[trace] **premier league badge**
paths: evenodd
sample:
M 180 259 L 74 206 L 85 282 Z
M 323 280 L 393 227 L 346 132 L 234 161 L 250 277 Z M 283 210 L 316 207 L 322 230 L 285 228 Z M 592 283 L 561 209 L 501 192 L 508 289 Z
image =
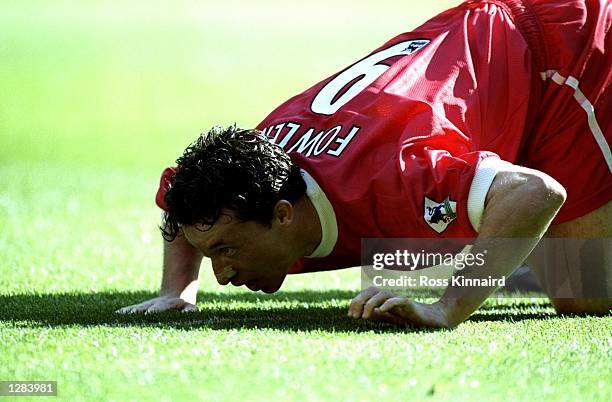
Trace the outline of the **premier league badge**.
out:
M 456 219 L 456 202 L 451 200 L 449 196 L 441 202 L 434 201 L 425 196 L 424 203 L 424 219 L 429 226 L 438 233 L 442 233 L 452 221 Z

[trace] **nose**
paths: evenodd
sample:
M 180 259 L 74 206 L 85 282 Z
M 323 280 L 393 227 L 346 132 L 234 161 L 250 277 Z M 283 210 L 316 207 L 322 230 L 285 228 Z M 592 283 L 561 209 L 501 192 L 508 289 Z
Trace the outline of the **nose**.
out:
M 222 261 L 212 260 L 213 271 L 216 278 L 219 284 L 223 285 L 227 285 L 233 277 L 237 275 L 237 273 L 231 265 L 225 265 Z

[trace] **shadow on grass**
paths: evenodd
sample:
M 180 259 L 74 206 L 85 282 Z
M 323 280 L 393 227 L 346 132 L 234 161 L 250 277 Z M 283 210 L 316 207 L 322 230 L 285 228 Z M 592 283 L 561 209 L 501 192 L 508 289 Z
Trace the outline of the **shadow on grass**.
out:
M 281 292 L 274 295 L 255 293 L 200 293 L 198 299 L 202 301 L 199 313 L 168 312 L 148 315 L 136 314 L 127 316 L 114 313 L 117 308 L 146 300 L 157 296 L 152 292 L 119 292 L 0 295 L 0 321 L 11 322 L 21 327 L 99 326 L 122 327 L 154 327 L 184 329 L 276 329 L 286 331 L 369 332 L 428 332 L 436 330 L 406 328 L 383 324 L 350 319 L 346 316 L 349 301 L 355 296 L 356 292 L 340 290 Z M 471 317 L 471 321 L 515 321 L 550 318 L 554 315 L 545 303 L 523 303 L 519 305 L 498 306 L 486 305 Z

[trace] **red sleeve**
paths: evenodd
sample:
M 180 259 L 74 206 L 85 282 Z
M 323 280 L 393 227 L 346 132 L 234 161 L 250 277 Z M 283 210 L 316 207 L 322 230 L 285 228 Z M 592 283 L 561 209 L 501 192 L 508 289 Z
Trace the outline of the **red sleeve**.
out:
M 166 193 L 171 185 L 171 179 L 174 174 L 178 171 L 178 167 L 168 167 L 163 171 L 161 176 L 159 186 L 156 195 L 155 201 L 158 207 L 166 211 L 166 207 L 164 199 Z
M 520 163 L 527 134 L 534 118 L 539 88 L 530 50 L 505 8 L 495 3 L 465 3 L 448 16 L 460 25 L 450 30 L 410 89 L 409 93 L 418 93 L 426 111 L 415 114 L 403 131 L 400 161 L 404 184 L 413 188 L 413 206 L 422 213 L 425 229 L 451 237 L 467 236 L 471 230 L 478 232 L 487 192 L 496 174 L 506 162 Z M 444 19 L 440 23 L 447 24 L 451 21 Z
M 399 160 L 404 186 L 411 188 L 413 208 L 422 217 L 420 221 L 423 226 L 423 235 L 441 235 L 451 237 L 474 237 L 478 232 L 487 194 L 491 184 L 502 163 L 495 153 L 484 151 L 479 151 L 455 154 L 448 150 L 429 146 L 429 142 L 434 142 L 430 136 L 429 141 L 419 140 L 404 143 Z

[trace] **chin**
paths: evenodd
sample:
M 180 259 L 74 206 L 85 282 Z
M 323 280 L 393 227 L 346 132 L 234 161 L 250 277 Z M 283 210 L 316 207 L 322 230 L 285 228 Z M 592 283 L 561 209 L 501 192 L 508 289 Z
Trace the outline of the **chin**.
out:
M 270 294 L 277 292 L 281 287 L 284 281 L 285 277 L 282 277 L 278 282 L 269 284 L 266 284 L 259 289 L 265 293 Z
M 280 288 L 281 286 L 279 285 L 277 286 L 265 286 L 260 289 L 261 291 L 265 293 L 270 294 L 277 292 Z

